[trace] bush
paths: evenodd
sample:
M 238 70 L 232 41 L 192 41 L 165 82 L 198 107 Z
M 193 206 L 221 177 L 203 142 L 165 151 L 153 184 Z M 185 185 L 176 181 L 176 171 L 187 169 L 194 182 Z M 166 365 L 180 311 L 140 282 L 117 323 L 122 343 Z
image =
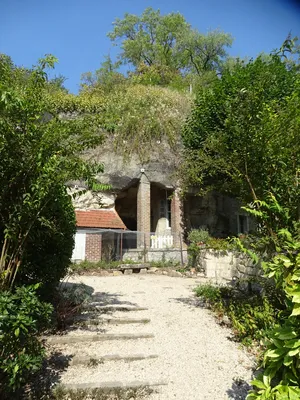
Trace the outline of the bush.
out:
M 189 232 L 188 236 L 188 240 L 190 243 L 201 244 L 205 244 L 208 240 L 210 237 L 209 233 L 207 229 L 202 228 L 200 229 L 193 229 Z
M 220 317 L 227 316 L 231 323 L 235 337 L 244 344 L 249 344 L 254 340 L 259 340 L 265 337 L 266 333 L 274 326 L 277 321 L 278 315 L 278 311 L 273 303 L 273 299 L 262 293 L 250 293 L 237 287 L 215 286 L 208 284 L 197 287 L 195 290 L 196 295 L 205 299 L 207 305 L 217 313 Z
M 50 304 L 41 302 L 38 298 L 36 292 L 38 285 L 23 287 L 17 288 L 15 292 L 4 291 L 0 293 L 0 338 L 1 346 L 0 369 L 0 395 L 1 399 L 10 394 L 15 393 L 28 382 L 30 375 L 41 368 L 44 357 L 44 349 L 38 337 L 50 324 L 53 309 Z
M 66 192 L 66 188 L 60 185 L 55 192 L 56 199 L 48 203 L 48 204 L 42 212 L 40 221 L 37 221 L 34 229 L 28 239 L 22 265 L 18 273 L 16 280 L 17 285 L 41 283 L 39 292 L 44 300 L 52 300 L 52 297 L 59 282 L 66 274 L 69 266 L 74 244 L 74 237 L 76 229 L 75 214 L 70 196 Z M 43 221 L 48 221 L 44 225 Z
M 90 299 L 94 289 L 91 287 L 81 283 L 82 284 L 69 283 L 63 282 L 60 286 L 59 290 L 57 290 L 54 303 L 55 304 L 55 308 L 56 324 L 58 329 L 65 329 L 67 322 L 72 321 L 75 315 L 76 315 L 81 311 L 83 304 L 87 302 Z
M 268 336 L 266 342 L 266 350 L 264 354 L 263 362 L 262 366 L 264 369 L 263 373 L 252 382 L 254 388 L 249 394 L 247 399 L 252 400 L 257 399 L 261 400 L 268 399 L 273 400 L 296 399 L 300 399 L 300 375 L 299 371 L 300 349 L 300 251 L 299 231 L 292 235 L 287 229 L 282 229 L 278 231 L 278 242 L 276 248 L 277 252 L 271 261 L 263 263 L 263 267 L 267 277 L 275 280 L 277 287 L 281 289 L 284 295 L 284 301 L 285 307 L 280 324 L 276 326 Z

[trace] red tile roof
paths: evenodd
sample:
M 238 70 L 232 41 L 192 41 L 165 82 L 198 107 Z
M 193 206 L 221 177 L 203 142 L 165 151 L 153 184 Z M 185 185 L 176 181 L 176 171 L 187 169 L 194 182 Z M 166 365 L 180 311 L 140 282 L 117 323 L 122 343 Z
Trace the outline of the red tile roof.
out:
M 76 218 L 77 224 L 76 222 L 77 227 L 88 228 L 95 228 L 118 229 L 127 229 L 125 225 L 118 214 L 114 209 L 101 209 L 99 210 L 92 210 L 82 211 L 76 210 Z

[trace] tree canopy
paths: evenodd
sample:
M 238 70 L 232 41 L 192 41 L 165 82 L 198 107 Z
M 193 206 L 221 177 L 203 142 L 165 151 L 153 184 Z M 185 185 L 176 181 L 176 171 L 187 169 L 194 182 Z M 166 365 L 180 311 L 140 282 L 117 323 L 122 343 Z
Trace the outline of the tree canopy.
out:
M 184 129 L 183 138 L 186 150 L 186 164 L 184 170 L 184 178 L 186 183 L 199 186 L 203 191 L 214 189 L 239 197 L 245 202 L 265 198 L 267 192 L 272 192 L 283 205 L 290 205 L 295 218 L 300 197 L 298 184 L 300 165 L 300 116 L 299 112 L 300 98 L 300 81 L 296 66 L 287 67 L 280 54 L 273 54 L 267 59 L 260 57 L 247 63 L 239 62 L 229 69 L 223 71 L 221 78 L 209 88 L 202 88 L 197 97 L 190 117 Z
M 1 154 L 0 175 L 1 190 L 0 195 L 0 287 L 11 287 L 16 279 L 25 282 L 45 282 L 49 285 L 56 284 L 66 271 L 72 253 L 75 219 L 71 199 L 67 194 L 65 185 L 71 179 L 83 179 L 92 183 L 94 173 L 101 171 L 101 166 L 87 164 L 80 156 L 82 151 L 100 144 L 103 138 L 99 132 L 96 114 L 82 115 L 77 118 L 70 118 L 66 115 L 62 116 L 53 105 L 49 91 L 48 81 L 45 68 L 54 66 L 56 59 L 49 55 L 39 61 L 38 65 L 29 70 L 15 67 L 8 57 L 0 55 L 0 150 Z
M 116 46 L 121 47 L 115 63 L 108 56 L 96 73 L 88 72 L 82 75 L 83 85 L 107 87 L 108 82 L 116 84 L 123 80 L 118 68 L 121 64 L 130 66 L 129 79 L 137 83 L 166 86 L 170 85 L 182 89 L 188 89 L 191 84 L 196 85 L 208 73 L 219 71 L 227 56 L 227 48 L 231 46 L 233 39 L 231 35 L 218 30 L 210 31 L 204 34 L 192 28 L 180 13 L 171 13 L 163 15 L 149 6 L 141 15 L 125 14 L 123 19 L 117 18 L 113 24 L 113 30 L 107 34 Z

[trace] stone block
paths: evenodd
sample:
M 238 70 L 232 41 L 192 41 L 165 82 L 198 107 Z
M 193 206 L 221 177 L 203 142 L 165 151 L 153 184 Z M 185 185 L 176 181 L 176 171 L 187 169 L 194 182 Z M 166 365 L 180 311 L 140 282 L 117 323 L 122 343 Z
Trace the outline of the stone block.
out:
M 139 273 L 142 274 L 147 274 L 148 270 L 147 272 L 147 269 L 141 269 Z
M 168 276 L 173 277 L 181 277 L 183 276 L 182 273 L 181 273 L 177 271 L 170 271 L 168 274 Z
M 121 271 L 113 271 L 113 276 L 119 276 L 123 275 Z
M 111 275 L 109 271 L 105 270 L 100 270 L 99 275 L 102 276 L 107 276 Z
M 159 269 L 155 267 L 150 267 L 148 270 L 148 272 L 153 273 L 154 273 Z
M 133 270 L 131 269 L 125 269 L 124 271 L 124 275 L 131 275 L 133 272 Z

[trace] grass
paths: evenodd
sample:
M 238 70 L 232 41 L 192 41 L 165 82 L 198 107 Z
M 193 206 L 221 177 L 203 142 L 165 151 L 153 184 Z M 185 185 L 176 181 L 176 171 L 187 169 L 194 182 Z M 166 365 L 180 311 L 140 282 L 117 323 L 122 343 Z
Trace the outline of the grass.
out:
M 133 266 L 142 263 L 140 262 L 131 260 L 121 261 L 103 261 L 101 260 L 97 262 L 91 262 L 86 260 L 79 263 L 72 263 L 70 268 L 73 273 L 81 273 L 94 271 L 101 270 L 107 270 L 116 269 L 125 265 L 132 264 Z M 167 261 L 161 260 L 163 261 L 153 261 L 149 263 L 149 267 L 164 268 L 177 268 L 180 263 L 176 261 L 171 260 Z
M 262 292 L 253 292 L 246 290 L 242 290 L 238 287 L 216 286 L 208 284 L 198 286 L 195 290 L 196 296 L 200 297 L 203 301 L 205 306 L 213 310 L 221 323 L 225 316 L 229 319 L 235 338 L 240 341 L 245 345 L 252 345 L 252 342 L 258 342 L 266 336 L 268 332 L 276 323 L 278 319 L 278 310 L 274 301 L 275 295 L 273 298 L 270 291 L 265 294 Z
M 120 265 L 125 264 L 137 264 L 139 263 L 131 260 L 127 260 L 123 262 L 121 261 L 107 261 L 101 260 L 97 262 L 92 262 L 85 260 L 86 261 L 82 261 L 79 263 L 72 263 L 70 267 L 73 273 L 74 272 L 94 271 L 99 270 L 106 270 L 115 269 L 119 267 Z

